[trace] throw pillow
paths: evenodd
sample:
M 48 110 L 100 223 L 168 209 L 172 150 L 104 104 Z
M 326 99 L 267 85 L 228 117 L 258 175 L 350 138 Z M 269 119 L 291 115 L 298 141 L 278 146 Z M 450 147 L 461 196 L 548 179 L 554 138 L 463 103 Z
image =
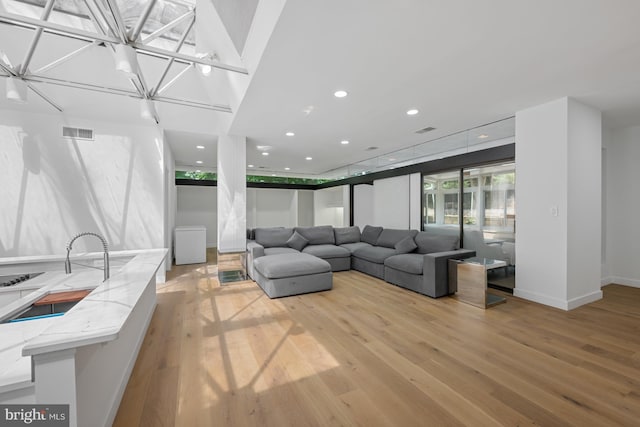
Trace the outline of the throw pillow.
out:
M 345 227 L 337 228 L 337 227 L 333 229 L 335 236 L 335 244 L 338 245 L 360 242 L 361 234 L 359 227 L 355 226 Z
M 291 237 L 286 242 L 288 246 L 299 251 L 301 251 L 306 247 L 309 242 L 308 240 L 296 231 L 295 231 Z
M 377 227 L 366 225 L 363 230 L 361 236 L 361 241 L 368 243 L 375 246 L 377 242 L 378 238 L 381 233 L 383 229 L 382 227 Z
M 407 236 L 395 244 L 395 249 L 397 254 L 404 254 L 412 252 L 418 247 L 411 236 Z

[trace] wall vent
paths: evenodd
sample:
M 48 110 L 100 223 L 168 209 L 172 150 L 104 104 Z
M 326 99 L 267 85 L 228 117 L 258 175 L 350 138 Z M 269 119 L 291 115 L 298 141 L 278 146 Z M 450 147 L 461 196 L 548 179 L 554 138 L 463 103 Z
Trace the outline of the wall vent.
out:
M 421 134 L 435 130 L 435 128 L 433 127 L 425 127 L 425 128 L 418 130 L 414 133 Z
M 78 139 L 85 140 L 94 140 L 94 131 L 91 129 L 84 129 L 80 128 L 68 127 L 64 126 L 62 129 L 62 136 L 66 138 Z

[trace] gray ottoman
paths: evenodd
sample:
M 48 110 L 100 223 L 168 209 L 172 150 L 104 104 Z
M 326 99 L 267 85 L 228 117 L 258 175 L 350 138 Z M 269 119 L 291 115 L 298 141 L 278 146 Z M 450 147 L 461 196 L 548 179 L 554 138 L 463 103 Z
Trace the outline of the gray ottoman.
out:
M 302 253 L 287 253 L 260 257 L 254 260 L 254 279 L 270 298 L 274 298 L 307 293 L 328 290 L 332 289 L 332 274 L 330 264 L 326 261 L 314 256 Z

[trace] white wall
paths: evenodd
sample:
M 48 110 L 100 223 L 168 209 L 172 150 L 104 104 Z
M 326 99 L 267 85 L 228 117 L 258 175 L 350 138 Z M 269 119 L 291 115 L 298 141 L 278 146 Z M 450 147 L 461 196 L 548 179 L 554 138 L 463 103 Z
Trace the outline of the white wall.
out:
M 206 227 L 206 244 L 209 249 L 217 246 L 217 187 L 207 186 L 177 186 L 177 203 L 176 226 L 184 226 L 201 225 Z
M 217 222 L 217 249 L 219 253 L 245 252 L 246 248 L 246 231 L 247 227 L 246 218 L 247 209 L 246 194 L 246 137 L 227 135 L 219 135 L 217 145 L 218 150 L 217 161 L 217 205 L 218 209 Z
M 297 226 L 313 226 L 314 222 L 314 190 L 297 190 L 298 200 L 298 213 Z
M 411 229 L 420 230 L 422 221 L 422 178 L 420 173 L 415 173 L 410 175 L 409 216 L 410 216 L 409 227 Z
M 335 227 L 341 227 L 345 226 L 344 215 L 344 186 L 338 186 L 314 191 L 314 225 L 331 225 Z
M 3 178 L 0 195 L 3 205 L 0 211 L 0 257 L 54 254 L 63 254 L 70 238 L 79 232 L 92 231 L 105 235 L 111 250 L 158 248 L 165 246 L 165 196 L 164 153 L 162 132 L 155 127 L 130 126 L 66 117 L 62 115 L 32 114 L 3 109 L 0 113 L 0 168 Z M 61 137 L 61 126 L 90 128 L 95 130 L 95 141 L 70 140 Z M 97 239 L 81 238 L 74 245 L 74 251 L 99 251 L 101 247 Z
M 640 212 L 640 199 L 638 189 L 638 182 L 640 182 L 640 169 L 637 164 L 640 159 L 640 127 L 631 127 L 613 131 L 606 147 L 606 243 L 607 250 L 606 261 L 609 276 L 607 282 L 611 282 L 631 286 L 640 287 L 640 265 L 638 261 L 640 253 L 640 226 L 638 220 L 638 212 Z
M 410 223 L 410 175 L 394 177 L 374 181 L 374 224 L 388 228 L 405 229 L 409 229 Z
M 164 168 L 165 182 L 164 189 L 165 211 L 164 215 L 165 233 L 165 246 L 168 250 L 167 256 L 164 264 L 167 271 L 171 269 L 173 257 L 173 231 L 176 225 L 177 203 L 177 187 L 175 184 L 175 162 L 173 154 L 165 136 L 163 139 L 164 153 Z
M 251 228 L 262 227 L 272 227 L 277 226 L 292 227 L 297 225 L 298 217 L 298 198 L 295 190 L 281 189 L 253 188 L 247 188 L 247 227 Z
M 516 113 L 516 184 L 518 225 L 516 233 L 517 285 L 514 295 L 559 308 L 568 309 L 600 298 L 600 191 L 600 171 L 601 133 L 599 112 L 568 99 L 565 98 Z
M 374 214 L 373 216 L 374 208 L 373 200 L 374 194 L 373 189 L 373 185 L 366 184 L 354 185 L 354 200 L 353 204 L 354 210 L 354 225 L 359 226 L 362 230 L 365 225 L 376 225 L 374 222 Z

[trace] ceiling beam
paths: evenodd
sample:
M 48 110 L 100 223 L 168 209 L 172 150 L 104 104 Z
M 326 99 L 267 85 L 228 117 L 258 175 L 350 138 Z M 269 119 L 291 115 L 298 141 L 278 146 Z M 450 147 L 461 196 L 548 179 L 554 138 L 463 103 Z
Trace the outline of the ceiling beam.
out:
M 146 44 L 159 37 L 171 29 L 175 26 L 183 22 L 192 17 L 195 17 L 195 11 L 191 10 L 172 21 L 155 31 L 145 38 L 142 39 L 142 44 Z
M 205 58 L 199 58 L 192 56 L 166 50 L 138 43 L 131 43 L 132 46 L 141 53 L 147 52 L 168 58 L 174 58 L 177 60 L 181 60 L 187 63 L 193 63 L 197 64 L 208 65 L 214 68 L 225 70 L 247 75 L 248 71 L 244 68 L 221 63 L 222 62 L 207 59 Z
M 118 7 L 115 0 L 106 0 L 107 5 L 114 20 L 115 24 L 116 35 L 117 35 L 122 43 L 125 44 L 128 42 L 126 27 L 122 18 Z
M 34 70 L 34 74 L 41 74 L 69 60 L 88 49 L 92 48 L 100 42 L 95 41 L 92 43 L 84 46 L 71 52 L 64 56 L 56 60 L 55 60 L 48 64 L 35 71 Z
M 104 32 L 105 35 L 109 35 L 110 32 L 114 37 L 118 37 L 116 31 L 114 27 L 114 23 L 109 20 L 110 16 L 104 8 L 102 3 L 98 2 L 95 0 L 84 0 L 85 3 L 95 21 L 99 22 L 98 16 L 102 19 L 107 28 Z M 104 30 L 101 24 L 100 28 Z
M 161 93 L 168 89 L 177 81 L 192 67 L 194 67 L 194 65 L 188 65 L 181 71 L 172 79 L 165 85 L 161 88 L 155 92 L 156 95 Z
M 62 25 L 47 21 L 43 21 L 25 16 L 0 11 L 0 22 L 16 25 L 32 29 L 42 28 L 46 31 L 54 34 L 71 35 L 83 40 L 91 42 L 95 40 L 112 43 L 119 43 L 118 39 L 106 35 L 102 35 Z
M 42 93 L 39 89 L 35 88 L 33 84 L 32 84 L 27 81 L 26 83 L 28 88 L 30 89 L 39 96 L 45 101 L 52 106 L 57 110 L 60 112 L 63 112 L 63 109 L 50 98 Z
M 136 23 L 129 36 L 130 41 L 137 41 L 144 26 L 157 0 L 149 0 L 143 12 Z
M 34 53 L 43 31 L 43 28 L 40 27 L 36 29 L 30 45 L 25 55 L 23 62 L 19 71 L 20 74 L 25 74 L 32 59 Z M 47 0 L 42 13 L 41 17 L 41 21 L 47 21 L 50 15 L 55 0 Z
M 118 39 L 107 35 L 103 35 L 82 30 L 32 18 L 0 11 L 0 22 L 19 26 L 32 29 L 38 28 L 42 28 L 47 32 L 60 35 L 67 35 L 82 40 L 90 42 L 97 41 L 112 43 L 121 43 Z M 247 70 L 241 67 L 224 64 L 220 62 L 178 53 L 138 43 L 131 43 L 129 44 L 141 53 L 147 53 L 157 57 L 172 58 L 187 64 L 197 64 L 208 65 L 214 68 L 244 74 L 248 74 Z
M 22 78 L 28 83 L 33 82 L 73 88 L 114 95 L 125 96 L 138 99 L 142 98 L 140 94 L 136 91 L 111 87 L 78 82 L 31 74 Z M 160 96 L 156 96 L 147 98 L 155 101 L 164 102 L 181 105 L 229 113 L 232 112 L 230 106 L 221 104 L 208 104 L 189 100 Z M 0 62 L 0 67 L 3 65 Z
M 175 60 L 175 58 L 170 58 L 158 81 L 156 85 L 152 90 L 152 95 L 157 94 L 158 90 L 164 81 L 168 72 Z M 178 53 L 192 28 L 195 22 L 195 15 L 190 21 L 187 27 L 184 31 L 182 35 L 175 48 L 175 53 Z

